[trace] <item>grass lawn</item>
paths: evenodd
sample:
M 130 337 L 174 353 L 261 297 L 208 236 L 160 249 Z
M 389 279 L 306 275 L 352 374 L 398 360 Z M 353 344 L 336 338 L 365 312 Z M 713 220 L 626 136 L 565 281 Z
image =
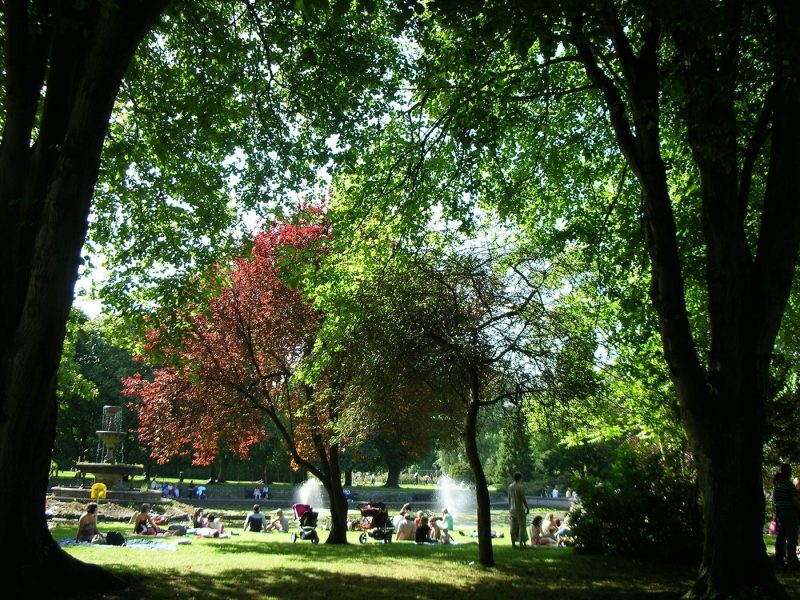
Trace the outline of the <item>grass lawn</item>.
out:
M 383 598 L 503 598 L 562 597 L 573 599 L 590 598 L 677 598 L 685 591 L 694 573 L 694 569 L 630 561 L 612 557 L 579 555 L 568 549 L 532 549 L 524 552 L 512 549 L 508 538 L 495 540 L 495 568 L 485 569 L 477 565 L 477 544 L 426 547 L 407 542 L 380 543 L 371 539 L 364 545 L 357 543 L 358 533 L 349 533 L 351 544 L 347 546 L 313 545 L 307 541 L 290 542 L 289 534 L 244 534 L 228 539 L 192 539 L 192 544 L 179 546 L 175 552 L 121 547 L 68 547 L 66 551 L 82 560 L 103 565 L 132 584 L 129 590 L 109 598 L 209 599 L 318 598 L 378 599 Z M 74 536 L 75 527 L 59 527 L 52 531 L 56 540 Z M 460 541 L 471 541 L 468 537 L 457 536 Z M 321 531 L 323 542 L 327 532 Z
M 637 598 L 679 598 L 689 585 L 696 569 L 628 560 L 617 557 L 581 555 L 570 549 L 531 549 L 524 552 L 512 549 L 508 538 L 494 540 L 496 568 L 486 569 L 477 564 L 477 544 L 466 544 L 454 547 L 422 546 L 407 542 L 380 543 L 370 539 L 364 546 L 358 543 L 358 532 L 352 532 L 349 546 L 313 545 L 307 541 L 290 542 L 289 534 L 264 534 L 246 533 L 227 539 L 202 539 L 191 537 L 192 543 L 171 551 L 116 547 L 67 547 L 68 552 L 84 561 L 100 564 L 131 583 L 130 588 L 118 594 L 103 597 L 110 600 L 157 599 L 206 600 L 289 598 L 405 599 L 518 598 L 602 598 L 627 600 Z M 780 574 L 790 596 L 800 598 L 800 574 Z M 75 536 L 75 527 L 61 526 L 52 531 L 56 540 Z M 471 541 L 468 537 L 457 536 L 460 541 Z M 323 542 L 327 532 L 320 530 Z

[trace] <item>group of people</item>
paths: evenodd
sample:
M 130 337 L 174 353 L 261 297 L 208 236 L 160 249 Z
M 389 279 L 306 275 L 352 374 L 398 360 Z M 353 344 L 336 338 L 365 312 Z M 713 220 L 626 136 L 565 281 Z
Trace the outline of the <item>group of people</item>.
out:
M 423 511 L 418 511 L 415 515 L 407 502 L 393 519 L 393 524 L 397 541 L 407 540 L 422 543 L 443 544 L 447 545 L 456 543 L 451 536 L 454 529 L 454 519 L 446 507 L 442 509 L 441 516 L 426 515 Z
M 266 484 L 262 487 L 255 487 L 252 494 L 254 499 L 258 500 L 261 499 L 269 499 L 270 495 L 270 489 Z
M 197 508 L 192 517 L 192 527 L 186 530 L 186 533 L 209 538 L 230 537 L 230 533 L 226 532 L 224 526 L 220 517 L 210 512 L 206 514 L 203 508 Z
M 530 510 L 527 502 L 525 488 L 522 482 L 522 475 L 519 471 L 513 474 L 513 481 L 508 488 L 508 496 L 511 542 L 513 548 L 527 549 L 529 538 L 532 546 L 554 547 L 567 544 L 572 541 L 572 534 L 569 522 L 569 513 L 565 513 L 563 521 L 555 518 L 553 513 L 549 513 L 544 517 L 536 514 L 529 527 L 527 521 Z
M 783 464 L 773 479 L 773 494 L 772 498 L 775 511 L 776 537 L 775 548 L 775 557 L 776 568 L 800 571 L 800 561 L 797 554 L 798 536 L 800 528 L 800 477 L 791 482 L 791 465 Z
M 277 509 L 272 517 L 270 517 L 261 512 L 261 508 L 259 504 L 254 504 L 252 510 L 245 518 L 243 526 L 243 531 L 260 532 L 284 532 L 288 530 L 289 526 L 289 520 L 283 513 L 282 509 Z

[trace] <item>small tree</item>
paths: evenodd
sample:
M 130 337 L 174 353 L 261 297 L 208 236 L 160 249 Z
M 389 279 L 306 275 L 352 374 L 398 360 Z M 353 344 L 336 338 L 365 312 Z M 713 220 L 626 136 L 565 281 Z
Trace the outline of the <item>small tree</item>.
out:
M 532 456 L 531 436 L 527 424 L 527 419 L 520 405 L 514 405 L 509 409 L 505 423 L 501 433 L 500 444 L 497 451 L 495 479 L 499 482 L 511 482 L 514 471 L 522 472 L 524 480 L 530 481 L 534 472 L 534 467 Z
M 134 377 L 124 382 L 129 395 L 139 398 L 140 440 L 149 444 L 160 461 L 189 450 L 197 464 L 207 464 L 217 455 L 222 440 L 230 450 L 243 454 L 265 434 L 264 419 L 272 421 L 295 464 L 316 476 L 326 489 L 331 502 L 332 528 L 327 543 L 346 543 L 346 500 L 342 491 L 338 441 L 335 430 L 341 395 L 337 372 L 332 368 L 316 376 L 313 382 L 301 376 L 301 369 L 313 352 L 323 315 L 303 299 L 301 287 L 305 277 L 312 277 L 324 253 L 324 242 L 331 233 L 316 208 L 304 211 L 296 223 L 279 223 L 254 238 L 250 256 L 236 260 L 228 281 L 212 298 L 205 312 L 194 315 L 189 328 L 175 339 L 162 332 L 151 332 L 151 349 L 156 346 L 177 365 L 156 371 L 152 383 Z

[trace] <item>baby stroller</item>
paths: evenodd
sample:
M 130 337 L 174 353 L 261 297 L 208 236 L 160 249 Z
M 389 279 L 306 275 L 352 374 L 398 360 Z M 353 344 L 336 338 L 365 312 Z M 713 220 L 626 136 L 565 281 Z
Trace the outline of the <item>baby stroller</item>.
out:
M 292 505 L 295 521 L 299 528 L 299 533 L 292 531 L 290 537 L 291 542 L 295 543 L 298 538 L 302 540 L 309 540 L 314 544 L 319 544 L 319 537 L 316 531 L 318 514 L 317 512 L 313 511 L 310 505 L 297 503 Z
M 367 504 L 361 507 L 361 528 L 362 532 L 359 538 L 360 544 L 365 544 L 368 537 L 391 544 L 394 528 L 387 513 L 385 504 L 381 502 Z

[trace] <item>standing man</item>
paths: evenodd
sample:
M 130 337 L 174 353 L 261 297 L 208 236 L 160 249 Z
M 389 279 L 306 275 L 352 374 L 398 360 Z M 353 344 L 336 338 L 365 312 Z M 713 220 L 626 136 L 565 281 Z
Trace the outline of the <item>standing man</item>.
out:
M 526 522 L 529 509 L 526 498 L 525 489 L 522 483 L 522 474 L 518 471 L 513 474 L 514 481 L 508 486 L 508 498 L 510 518 L 510 532 L 512 547 L 516 548 L 518 540 L 521 549 L 525 549 L 527 546 L 528 535 Z
M 791 468 L 790 464 L 782 464 L 780 471 L 774 476 L 773 499 L 778 529 L 775 546 L 775 555 L 776 569 L 788 568 L 792 570 L 800 570 L 800 565 L 796 552 L 798 537 L 798 529 L 800 525 L 800 495 L 790 480 Z

